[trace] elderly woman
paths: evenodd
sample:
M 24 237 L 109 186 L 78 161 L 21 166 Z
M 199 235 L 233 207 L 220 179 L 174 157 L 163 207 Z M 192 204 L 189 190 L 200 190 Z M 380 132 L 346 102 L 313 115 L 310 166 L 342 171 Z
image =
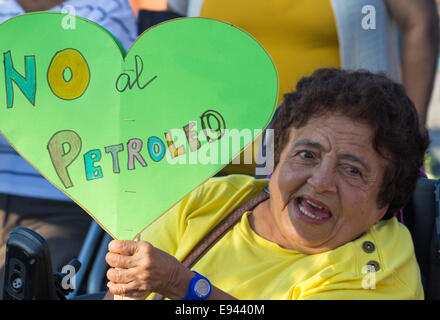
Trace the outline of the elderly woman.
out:
M 106 259 L 111 267 L 107 273 L 109 293 L 143 299 L 157 293 L 171 299 L 423 299 L 424 293 L 410 233 L 392 214 L 407 203 L 414 188 L 429 141 L 425 129 L 420 127 L 416 110 L 402 87 L 383 76 L 361 71 L 348 72 L 335 69 L 321 69 L 298 82 L 296 91 L 287 94 L 273 125 L 275 137 L 275 169 L 269 181 L 237 175 L 211 179 L 196 189 L 147 229 L 141 241 L 111 241 Z M 181 263 L 203 237 L 245 202 L 247 206 L 231 228 L 216 235 L 218 242 L 204 251 L 191 269 Z

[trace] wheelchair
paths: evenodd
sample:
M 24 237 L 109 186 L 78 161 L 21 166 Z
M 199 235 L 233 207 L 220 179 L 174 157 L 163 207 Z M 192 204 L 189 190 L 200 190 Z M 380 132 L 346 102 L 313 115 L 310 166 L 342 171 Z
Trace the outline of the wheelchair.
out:
M 426 300 L 440 300 L 440 180 L 435 180 L 424 178 L 419 178 L 410 203 L 403 209 L 404 215 L 404 223 L 412 235 L 417 260 L 420 268 Z M 65 298 L 69 300 L 90 300 L 103 299 L 106 291 L 106 273 L 109 268 L 105 261 L 108 244 L 112 239 L 94 220 L 90 226 L 83 245 L 78 257 L 81 267 L 75 277 L 75 288 Z

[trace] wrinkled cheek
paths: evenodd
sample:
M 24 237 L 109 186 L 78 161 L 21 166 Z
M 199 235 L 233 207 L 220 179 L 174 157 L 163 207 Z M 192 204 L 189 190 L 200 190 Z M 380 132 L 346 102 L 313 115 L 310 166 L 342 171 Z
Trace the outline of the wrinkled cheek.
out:
M 345 214 L 345 216 L 341 217 L 341 222 L 348 227 L 353 234 L 356 234 L 356 232 L 367 231 L 373 223 L 374 219 L 374 214 L 375 212 L 372 205 L 366 199 L 358 198 L 353 197 L 350 201 L 350 203 L 343 206 L 342 210 Z
M 307 178 L 302 175 L 298 173 L 298 174 L 295 175 L 291 174 L 287 175 L 282 175 L 280 176 L 279 187 L 280 193 L 282 194 L 282 198 L 286 204 L 292 198 L 294 194 L 301 190 L 301 188 L 307 184 Z
M 294 195 L 307 181 L 303 170 L 297 170 L 287 163 L 281 162 L 277 167 L 272 176 L 269 185 L 269 189 L 271 194 L 271 198 L 275 201 L 277 201 L 276 205 L 277 211 L 282 210 L 287 210 L 287 205 L 292 199 Z
M 271 182 L 269 185 L 269 189 L 271 197 L 272 202 L 271 206 L 278 211 L 285 207 L 287 205 L 289 197 L 289 184 L 282 184 L 282 181 L 278 180 L 271 180 Z

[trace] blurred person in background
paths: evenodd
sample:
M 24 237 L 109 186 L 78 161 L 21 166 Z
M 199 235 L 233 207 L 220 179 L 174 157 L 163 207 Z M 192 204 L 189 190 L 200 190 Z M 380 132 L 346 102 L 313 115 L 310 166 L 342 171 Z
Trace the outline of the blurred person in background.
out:
M 167 10 L 167 0 L 129 0 L 137 17 L 138 33 L 139 35 L 143 33 L 148 28 L 164 21 L 169 20 L 175 18 L 181 17 L 181 15 L 175 13 Z
M 274 0 L 270 1 L 256 0 L 168 0 L 169 9 L 182 15 L 207 17 L 229 22 L 247 31 L 261 43 L 273 58 L 279 74 L 279 100 L 287 92 L 291 91 L 301 77 L 310 75 L 315 69 L 325 67 L 335 67 L 347 69 L 364 69 L 374 72 L 383 71 L 389 77 L 395 81 L 403 83 L 408 94 L 415 104 L 421 124 L 425 124 L 428 106 L 432 91 L 438 56 L 438 18 L 435 0 L 355 0 Z M 223 170 L 224 174 L 235 173 L 254 174 L 254 165 L 244 165 L 241 160 L 239 165 L 230 165 Z M 262 170 L 262 177 L 270 173 L 272 164 L 267 164 L 267 170 Z
M 53 270 L 58 271 L 73 258 L 77 256 L 89 227 L 91 220 L 88 214 L 84 211 L 62 192 L 52 185 L 18 154 L 4 138 L 0 135 L 0 289 L 3 288 L 6 247 L 6 242 L 10 232 L 17 226 L 23 226 L 34 230 L 43 236 L 47 241 L 50 247 Z M 0 2 L 0 23 L 23 13 L 49 10 L 54 11 L 63 11 L 92 20 L 108 30 L 119 40 L 127 51 L 136 38 L 136 21 L 128 0 L 72 0 L 68 1 L 58 0 L 5 0 Z M 2 290 L 0 290 L 0 298 L 2 294 Z

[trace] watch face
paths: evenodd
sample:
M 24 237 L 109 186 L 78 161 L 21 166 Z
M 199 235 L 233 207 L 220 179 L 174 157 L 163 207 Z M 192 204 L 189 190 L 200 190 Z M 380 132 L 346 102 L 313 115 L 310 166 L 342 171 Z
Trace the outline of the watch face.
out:
M 210 285 L 208 281 L 204 279 L 201 279 L 197 281 L 194 287 L 194 290 L 197 295 L 202 298 L 209 294 L 210 290 Z

